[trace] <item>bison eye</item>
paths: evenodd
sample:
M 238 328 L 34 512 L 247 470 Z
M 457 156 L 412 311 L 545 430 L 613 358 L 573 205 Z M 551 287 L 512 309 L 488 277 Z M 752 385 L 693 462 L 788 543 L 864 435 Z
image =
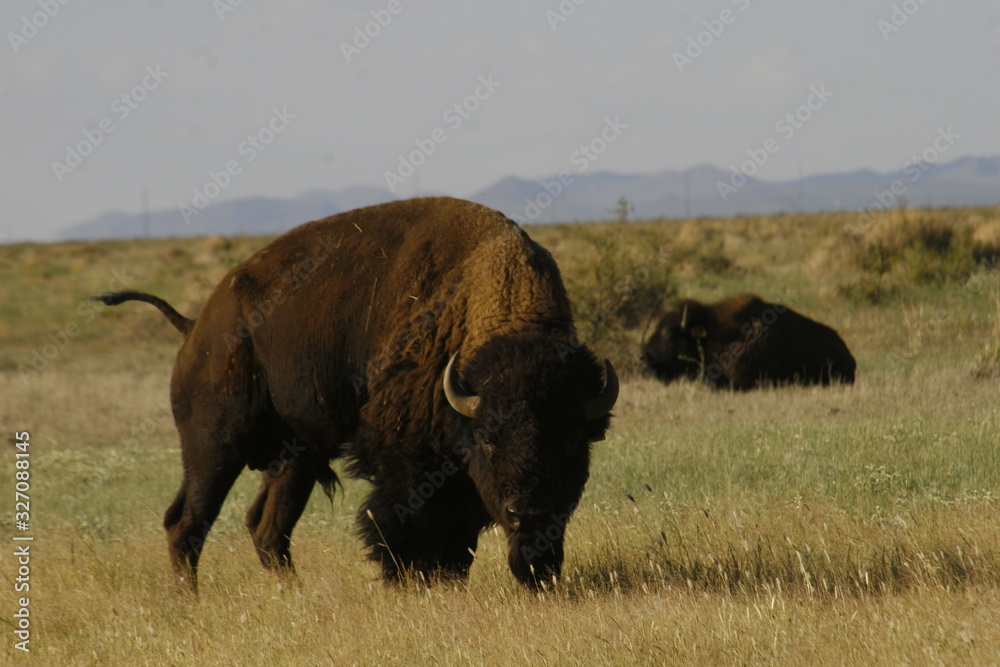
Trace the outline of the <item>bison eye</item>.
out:
M 488 459 L 492 457 L 494 453 L 495 449 L 494 445 L 486 442 L 482 442 L 480 446 L 483 453 Z

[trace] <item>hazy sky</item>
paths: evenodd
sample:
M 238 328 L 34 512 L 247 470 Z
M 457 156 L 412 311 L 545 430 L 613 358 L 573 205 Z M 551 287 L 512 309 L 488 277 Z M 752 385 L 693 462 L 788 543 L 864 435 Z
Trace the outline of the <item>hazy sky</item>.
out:
M 5 0 L 0 5 L 0 156 L 0 232 L 5 240 L 49 238 L 55 230 L 110 210 L 140 211 L 143 187 L 153 210 L 196 204 L 196 189 L 218 201 L 254 195 L 288 197 L 314 189 L 335 190 L 357 185 L 387 186 L 387 171 L 400 198 L 430 191 L 466 197 L 508 175 L 539 179 L 582 164 L 588 171 L 647 172 L 711 164 L 728 170 L 773 139 L 776 146 L 756 175 L 765 181 L 864 168 L 890 172 L 932 144 L 943 127 L 958 136 L 944 159 L 1000 154 L 1000 5 L 994 0 L 683 1 L 533 0 L 476 3 L 409 0 L 354 2 L 231 0 L 188 2 Z M 580 146 L 603 150 L 581 158 Z

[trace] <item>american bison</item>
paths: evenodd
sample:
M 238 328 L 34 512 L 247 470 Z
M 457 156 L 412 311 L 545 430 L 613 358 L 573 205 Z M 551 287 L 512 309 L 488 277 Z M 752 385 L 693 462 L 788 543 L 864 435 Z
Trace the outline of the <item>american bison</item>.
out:
M 798 383 L 827 385 L 834 381 L 854 383 L 856 362 L 845 344 L 836 331 L 797 313 L 786 306 L 767 303 L 754 294 L 742 294 L 708 305 L 689 299 L 679 301 L 674 309 L 665 314 L 644 347 L 642 359 L 658 378 L 668 383 L 682 376 L 694 379 L 700 376 L 717 387 L 745 390 L 764 384 Z
M 349 474 L 374 485 L 358 513 L 358 527 L 371 557 L 389 581 L 407 574 L 466 577 L 481 530 L 498 523 L 508 536 L 510 570 L 519 581 L 533 587 L 560 575 L 564 528 L 587 482 L 591 443 L 603 439 L 619 389 L 611 363 L 599 364 L 590 350 L 576 342 L 569 301 L 554 259 L 503 214 L 474 203 L 450 198 L 422 198 L 354 210 L 302 225 L 280 236 L 224 276 L 195 320 L 186 319 L 160 298 L 137 292 L 110 293 L 97 298 L 110 306 L 135 299 L 156 305 L 184 335 L 171 380 L 171 403 L 182 446 L 183 482 L 164 519 L 173 567 L 180 579 L 196 590 L 196 570 L 203 542 L 230 488 L 244 467 L 263 472 L 259 492 L 245 519 L 264 566 L 291 571 L 290 536 L 317 481 L 330 496 L 337 479 L 328 463 L 344 456 Z

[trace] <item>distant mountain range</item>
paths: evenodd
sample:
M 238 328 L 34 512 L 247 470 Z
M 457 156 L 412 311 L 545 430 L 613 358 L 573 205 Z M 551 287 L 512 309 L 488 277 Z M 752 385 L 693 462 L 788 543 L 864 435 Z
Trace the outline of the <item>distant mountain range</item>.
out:
M 902 197 L 913 207 L 950 207 L 1000 204 L 1000 157 L 966 158 L 943 164 L 912 166 L 895 173 L 881 174 L 869 170 L 817 176 L 779 183 L 764 182 L 706 165 L 683 171 L 665 170 L 652 174 L 568 173 L 535 180 L 508 177 L 467 198 L 495 208 L 521 223 L 592 221 L 610 219 L 616 203 L 623 195 L 635 205 L 634 219 L 763 215 L 797 211 L 852 210 L 882 206 L 895 207 Z M 293 199 L 251 198 L 209 204 L 187 222 L 178 208 L 152 212 L 148 215 L 111 212 L 64 229 L 59 235 L 62 239 L 107 239 L 280 233 L 300 223 L 395 198 L 388 190 L 372 187 L 355 187 L 337 191 L 309 191 Z

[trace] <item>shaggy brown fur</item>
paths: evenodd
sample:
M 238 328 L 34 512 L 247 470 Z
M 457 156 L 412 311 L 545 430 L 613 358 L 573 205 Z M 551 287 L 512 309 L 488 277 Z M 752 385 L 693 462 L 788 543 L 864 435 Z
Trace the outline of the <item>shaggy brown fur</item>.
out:
M 836 331 L 797 313 L 786 306 L 765 302 L 756 295 L 742 294 L 708 305 L 690 299 L 679 301 L 673 310 L 663 316 L 656 330 L 644 347 L 643 360 L 662 381 L 669 382 L 681 376 L 692 378 L 702 377 L 718 388 L 751 389 L 762 384 L 797 383 L 826 385 L 833 381 L 854 383 L 856 364 L 854 358 Z
M 425 198 L 364 208 L 303 225 L 282 235 L 226 275 L 187 332 L 176 361 L 171 384 L 173 409 L 182 444 L 184 481 L 164 520 L 176 572 L 193 586 L 201 545 L 231 486 L 244 466 L 263 471 L 261 489 L 245 519 L 263 563 L 290 569 L 289 537 L 317 480 L 328 490 L 336 480 L 327 462 L 346 455 L 352 475 L 369 479 L 375 487 L 359 513 L 358 525 L 371 555 L 391 580 L 407 570 L 465 576 L 481 529 L 499 522 L 509 535 L 511 568 L 518 579 L 531 585 L 560 573 L 563 528 L 586 482 L 590 442 L 603 438 L 609 416 L 585 420 L 583 406 L 602 392 L 601 369 L 590 352 L 575 342 L 570 305 L 553 259 L 512 221 L 484 206 L 449 198 Z M 442 372 L 454 353 L 458 353 L 459 384 L 481 399 L 472 418 L 457 414 L 442 392 Z M 135 298 L 153 303 L 169 316 L 173 309 L 158 299 L 129 293 L 102 297 L 107 304 Z

